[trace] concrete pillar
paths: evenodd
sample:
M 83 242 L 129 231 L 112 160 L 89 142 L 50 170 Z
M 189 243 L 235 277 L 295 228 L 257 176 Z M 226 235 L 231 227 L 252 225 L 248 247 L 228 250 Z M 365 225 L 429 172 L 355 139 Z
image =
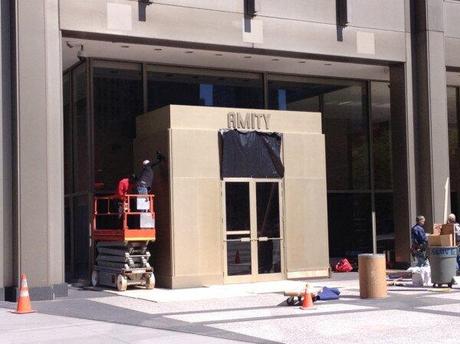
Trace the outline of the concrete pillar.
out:
M 11 139 L 11 92 L 12 88 L 11 79 L 11 56 L 10 33 L 10 9 L 8 1 L 1 1 L 0 6 L 0 105 L 0 208 L 0 300 L 4 300 L 5 296 L 4 290 L 5 286 L 13 285 L 12 264 L 12 191 L 12 162 Z
M 39 0 L 29 1 L 15 0 L 16 36 L 15 42 L 16 54 L 16 80 L 17 86 L 16 103 L 15 171 L 16 175 L 15 188 L 15 202 L 17 234 L 15 263 L 17 262 L 16 279 L 21 272 L 27 274 L 32 299 L 52 299 L 56 296 L 63 296 L 67 294 L 67 287 L 64 281 L 64 273 L 63 154 L 62 83 L 61 50 L 61 37 L 59 27 L 58 0 Z
M 417 182 L 417 199 L 418 203 L 417 212 L 426 216 L 427 220 L 426 230 L 430 231 L 433 223 L 444 223 L 445 187 L 449 175 L 449 154 L 446 83 L 444 34 L 444 21 L 443 0 L 418 0 L 413 2 L 412 18 L 414 22 L 412 35 L 414 56 L 415 108 L 415 154 Z M 447 210 L 450 211 L 450 199 L 447 199 Z
M 393 169 L 393 194 L 394 214 L 395 236 L 395 260 L 397 265 L 403 265 L 410 262 L 410 227 L 416 215 L 415 171 L 414 150 L 414 129 L 413 125 L 414 117 L 413 106 L 412 71 L 410 62 L 404 64 L 394 65 L 390 67 L 390 88 L 391 110 L 391 126 Z M 408 52 L 410 57 L 410 46 Z

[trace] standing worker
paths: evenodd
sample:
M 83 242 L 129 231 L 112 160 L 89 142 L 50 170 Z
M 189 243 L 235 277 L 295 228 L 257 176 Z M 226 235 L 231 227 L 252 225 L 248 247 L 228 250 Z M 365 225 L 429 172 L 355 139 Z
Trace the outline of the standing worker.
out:
M 156 154 L 156 159 L 157 161 L 153 163 L 149 160 L 143 160 L 143 167 L 136 184 L 137 192 L 139 194 L 147 194 L 151 188 L 153 181 L 154 175 L 153 171 L 153 167 L 161 163 L 164 159 L 163 155 L 159 151 Z
M 427 243 L 427 237 L 425 231 L 423 227 L 425 223 L 425 217 L 421 215 L 416 217 L 416 223 L 411 229 L 411 240 L 412 238 L 411 252 L 416 261 L 416 266 L 419 267 L 425 266 L 427 261 L 426 253 L 428 241 Z
M 455 244 L 456 246 L 460 246 L 460 227 L 459 223 L 456 222 L 456 218 L 455 214 L 452 213 L 448 215 L 447 224 L 452 224 L 454 225 L 455 239 L 456 240 Z M 460 269 L 460 255 L 457 255 L 457 269 Z

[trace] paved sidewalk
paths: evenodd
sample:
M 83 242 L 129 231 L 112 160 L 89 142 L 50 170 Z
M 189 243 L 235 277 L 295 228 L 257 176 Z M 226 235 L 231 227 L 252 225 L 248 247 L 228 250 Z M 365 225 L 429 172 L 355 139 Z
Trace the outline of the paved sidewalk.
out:
M 307 281 L 284 281 L 252 284 L 219 286 L 181 290 L 132 290 L 120 296 L 113 292 L 71 289 L 69 297 L 51 301 L 32 302 L 38 313 L 26 315 L 11 314 L 8 309 L 15 306 L 10 303 L 2 303 L 0 310 L 0 343 L 171 343 L 230 343 L 234 342 L 261 343 L 424 343 L 432 342 L 449 343 L 458 342 L 458 332 L 455 325 L 460 316 L 460 288 L 434 290 L 430 288 L 390 287 L 388 298 L 381 300 L 360 300 L 357 275 L 352 273 L 338 279 L 309 281 L 311 285 L 318 287 L 325 285 L 339 287 L 342 293 L 340 301 L 316 302 L 314 310 L 303 311 L 296 307 L 287 307 L 282 291 L 304 285 Z

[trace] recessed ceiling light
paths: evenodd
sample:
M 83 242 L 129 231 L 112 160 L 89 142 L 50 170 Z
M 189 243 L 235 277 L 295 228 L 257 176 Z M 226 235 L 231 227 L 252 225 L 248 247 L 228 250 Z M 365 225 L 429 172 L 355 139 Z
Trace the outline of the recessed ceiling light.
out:
M 244 58 L 248 59 L 252 58 L 252 56 L 244 56 Z
M 158 51 L 162 51 L 162 48 L 156 48 L 153 50 Z
M 333 64 L 331 63 L 325 63 L 324 66 L 330 66 Z
M 279 59 L 277 58 L 273 58 L 272 61 L 279 61 Z
M 185 51 L 186 54 L 191 54 L 194 52 L 192 51 Z
M 129 48 L 129 45 L 121 45 L 121 48 Z

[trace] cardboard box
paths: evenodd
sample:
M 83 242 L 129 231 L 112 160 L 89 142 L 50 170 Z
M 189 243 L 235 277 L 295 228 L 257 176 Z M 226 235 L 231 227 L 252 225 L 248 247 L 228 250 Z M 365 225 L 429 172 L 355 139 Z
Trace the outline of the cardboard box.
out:
M 449 234 L 448 235 L 444 235 L 440 234 L 442 235 L 428 235 L 428 245 L 431 246 L 453 246 L 453 236 Z
M 433 235 L 438 235 L 442 234 L 441 232 L 443 224 L 434 224 L 433 227 Z
M 439 234 L 446 235 L 450 235 L 454 234 L 454 230 L 455 230 L 454 224 L 443 224 L 441 228 L 441 233 Z

